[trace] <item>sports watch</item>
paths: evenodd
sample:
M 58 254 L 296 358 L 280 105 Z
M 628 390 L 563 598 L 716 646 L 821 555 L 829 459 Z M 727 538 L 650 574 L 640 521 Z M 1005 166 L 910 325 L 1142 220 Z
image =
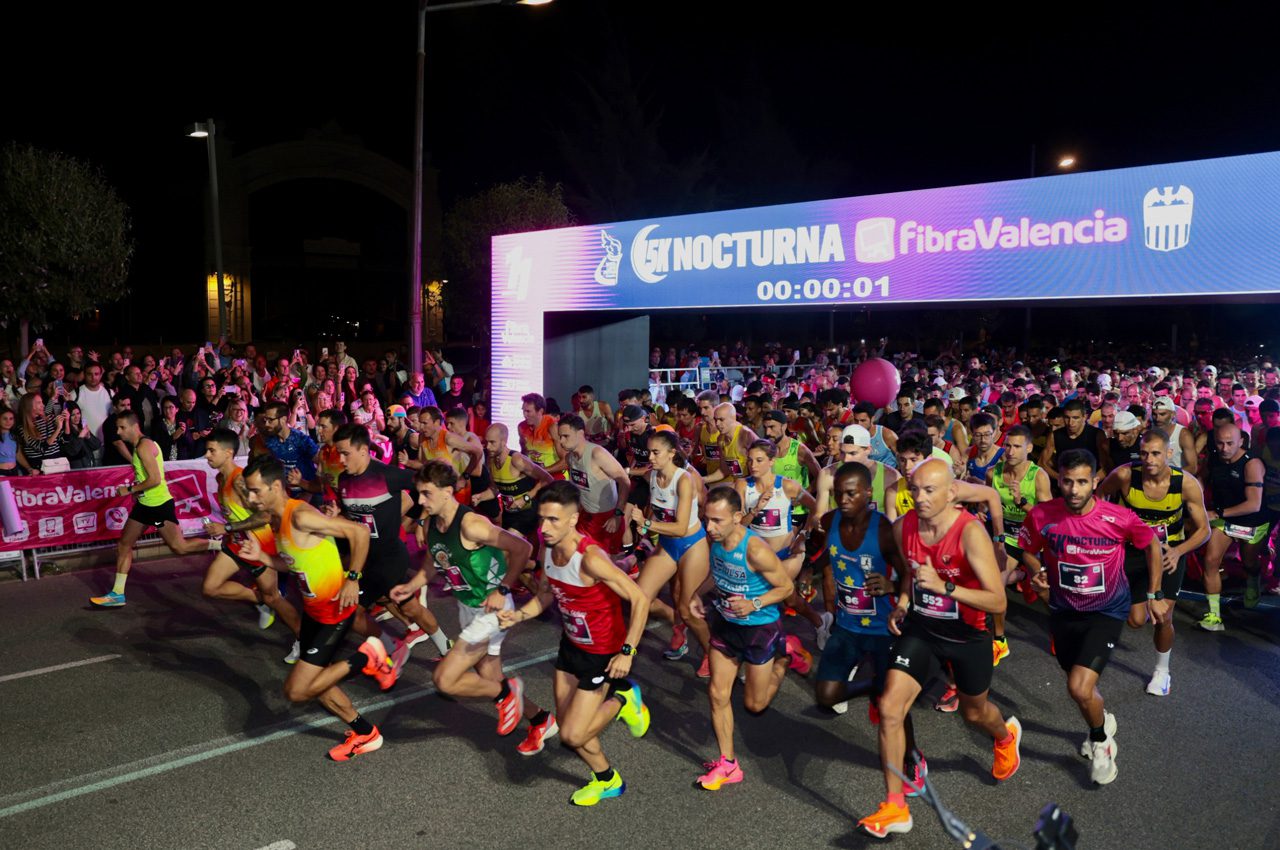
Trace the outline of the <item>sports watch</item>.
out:
M 1165 595 L 1163 594 L 1162 590 L 1158 590 L 1153 593 L 1151 592 L 1147 592 L 1147 597 L 1148 601 L 1157 601 L 1165 599 Z
M 619 651 L 620 654 L 624 656 L 634 656 L 636 652 L 635 648 L 628 644 L 623 644 Z
M 511 588 L 501 583 L 494 588 L 501 594 L 505 596 L 510 596 L 512 592 Z
M 346 571 L 345 576 L 346 579 L 352 581 L 357 581 L 357 582 L 361 580 L 361 573 L 354 571 Z
M 947 596 L 951 596 L 956 588 L 956 585 L 950 581 L 946 581 L 944 587 L 946 597 Z

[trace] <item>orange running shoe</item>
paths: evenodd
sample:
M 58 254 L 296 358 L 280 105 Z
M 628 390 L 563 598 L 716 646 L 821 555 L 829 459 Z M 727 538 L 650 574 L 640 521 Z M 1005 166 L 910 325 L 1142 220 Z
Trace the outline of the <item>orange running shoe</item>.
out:
M 1010 654 L 1007 638 L 999 638 L 993 640 L 993 667 L 999 666 L 999 663 Z
M 375 727 L 369 735 L 360 735 L 353 730 L 347 731 L 344 742 L 328 750 L 328 754 L 331 759 L 337 761 L 345 761 L 357 756 L 377 750 L 383 745 L 383 739 L 378 729 Z
M 397 681 L 401 670 L 390 657 L 380 639 L 376 637 L 370 636 L 358 647 L 368 660 L 361 672 L 373 677 L 383 691 L 389 690 Z
M 1016 773 L 1020 765 L 1020 746 L 1022 734 L 1022 727 L 1016 717 L 1010 717 L 1006 723 L 1006 727 L 1011 737 L 1009 743 L 1003 744 L 996 742 L 994 748 L 994 760 L 992 772 L 995 779 L 1002 781 L 1009 779 Z
M 517 676 L 507 679 L 508 693 L 506 697 L 495 701 L 498 713 L 497 735 L 506 736 L 516 729 L 523 717 L 523 679 Z
M 914 824 L 907 806 L 901 806 L 885 801 L 875 813 L 859 820 L 857 826 L 867 834 L 879 839 L 883 839 L 894 833 L 901 834 L 908 833 Z

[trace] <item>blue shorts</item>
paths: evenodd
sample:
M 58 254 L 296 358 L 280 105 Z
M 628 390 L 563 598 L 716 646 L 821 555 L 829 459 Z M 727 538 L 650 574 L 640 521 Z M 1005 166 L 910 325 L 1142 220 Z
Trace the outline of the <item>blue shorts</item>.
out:
M 684 537 L 670 537 L 663 535 L 658 536 L 660 547 L 678 564 L 682 556 L 697 543 L 706 537 L 705 530 L 700 526 L 696 531 Z
M 716 610 L 709 614 L 710 646 L 730 659 L 757 666 L 771 663 L 777 658 L 785 654 L 785 636 L 780 619 L 757 625 L 734 624 L 728 621 Z
M 874 666 L 873 693 L 882 692 L 889 661 L 889 654 L 894 638 L 887 634 L 871 634 L 854 632 L 837 625 L 832 630 L 821 656 L 817 670 L 817 679 L 821 681 L 847 681 L 854 668 L 859 665 L 865 655 L 870 655 Z

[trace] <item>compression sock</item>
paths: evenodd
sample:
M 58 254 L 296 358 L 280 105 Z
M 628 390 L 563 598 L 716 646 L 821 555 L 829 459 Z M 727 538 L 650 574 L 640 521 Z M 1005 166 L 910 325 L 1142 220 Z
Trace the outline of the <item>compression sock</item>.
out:
M 1157 659 L 1155 668 L 1155 672 L 1160 673 L 1168 673 L 1171 651 L 1157 652 Z
M 601 772 L 593 772 L 593 776 L 595 780 L 603 783 L 607 783 L 612 781 L 615 775 L 615 772 L 611 767 Z
M 447 654 L 449 648 L 448 644 L 448 640 L 442 628 L 438 628 L 435 632 L 427 635 L 436 647 L 441 655 Z
M 125 589 L 127 578 L 127 573 L 121 573 L 117 572 L 115 576 L 115 580 L 113 588 L 114 593 L 123 595 L 125 593 Z
M 1206 598 L 1210 613 L 1217 617 L 1220 617 L 1220 594 L 1206 594 Z

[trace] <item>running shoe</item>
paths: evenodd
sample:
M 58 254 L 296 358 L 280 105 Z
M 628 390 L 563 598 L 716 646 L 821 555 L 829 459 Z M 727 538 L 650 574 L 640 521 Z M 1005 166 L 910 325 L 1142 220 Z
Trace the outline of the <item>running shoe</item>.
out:
M 375 604 L 369 609 L 368 613 L 376 622 L 380 622 L 388 620 L 394 616 L 390 611 L 380 604 Z
M 332 748 L 328 752 L 329 757 L 335 761 L 346 761 L 356 756 L 375 751 L 381 748 L 384 740 L 376 726 L 369 735 L 360 735 L 353 730 L 348 730 L 342 743 Z
M 1038 600 L 1039 594 L 1033 586 L 1029 578 L 1024 578 L 1017 583 L 1017 589 L 1021 592 L 1025 602 L 1028 604 L 1032 604 Z
M 935 705 L 936 710 L 943 713 L 955 713 L 958 709 L 958 693 L 954 686 L 948 686 Z
M 557 734 L 559 729 L 555 716 L 549 713 L 547 719 L 540 724 L 530 724 L 526 738 L 516 748 L 517 752 L 524 756 L 533 756 L 544 750 L 545 740 Z
M 722 756 L 717 761 L 703 764 L 709 771 L 696 779 L 695 785 L 705 790 L 713 791 L 718 790 L 724 785 L 738 783 L 744 780 L 743 772 L 737 761 L 730 761 Z
M 300 645 L 300 641 L 295 640 L 291 650 L 284 660 L 284 663 L 291 665 L 296 664 L 300 657 L 301 652 Z
M 259 604 L 255 606 L 258 612 L 258 625 L 260 630 L 265 630 L 269 628 L 274 624 L 276 617 L 275 612 L 268 606 L 264 604 Z
M 1169 671 L 1155 670 L 1146 688 L 1146 693 L 1155 696 L 1165 696 L 1169 695 L 1171 688 L 1171 675 Z
M 361 672 L 373 677 L 383 691 L 389 690 L 398 680 L 400 673 L 400 669 L 391 659 L 380 639 L 369 635 L 358 648 L 360 652 L 364 654 L 368 660 Z
M 674 626 L 672 636 L 669 647 L 663 652 L 663 656 L 668 660 L 678 660 L 686 656 L 689 650 L 687 636 L 687 627 L 684 623 Z
M 880 716 L 877 705 L 874 699 L 870 699 L 868 705 L 868 719 L 871 725 L 876 726 L 880 724 Z
M 628 679 L 630 688 L 625 691 L 619 691 L 619 696 L 623 698 L 622 705 L 616 718 L 626 723 L 633 737 L 638 738 L 643 737 L 649 729 L 650 723 L 650 712 L 648 706 L 644 704 L 639 686 Z
M 1020 765 L 1020 745 L 1022 734 L 1022 727 L 1016 717 L 1010 717 L 1006 723 L 1006 728 L 1010 734 L 1011 740 L 1007 743 L 1003 744 L 996 742 L 994 748 L 994 760 L 992 772 L 995 779 L 1002 781 L 1009 779 L 1016 773 Z
M 1113 745 L 1112 756 L 1114 756 L 1118 750 L 1114 743 L 1114 736 L 1118 726 L 1115 715 L 1108 711 L 1104 713 L 1104 731 L 1108 740 L 1112 740 Z M 1087 759 L 1091 759 L 1093 752 L 1092 747 L 1093 743 L 1087 734 L 1080 748 L 1080 755 Z
M 127 604 L 125 594 L 117 593 L 113 591 L 98 597 L 93 597 L 89 600 L 94 606 L 102 608 L 112 608 L 123 607 Z
M 812 666 L 812 656 L 803 646 L 796 635 L 788 635 L 785 640 L 785 651 L 791 662 L 790 666 L 798 675 L 807 676 Z
M 824 650 L 830 637 L 832 628 L 834 621 L 834 615 L 829 612 L 823 612 L 820 617 L 821 623 L 816 629 L 815 640 L 817 647 L 820 651 Z
M 1249 576 L 1246 581 L 1246 585 L 1243 596 L 1243 606 L 1247 609 L 1253 609 L 1258 606 L 1261 596 L 1260 579 L 1256 576 Z
M 504 737 L 516 729 L 523 717 L 523 679 L 517 676 L 507 679 L 508 693 L 506 697 L 495 701 L 498 712 L 497 734 Z
M 1207 631 L 1216 632 L 1224 631 L 1223 619 L 1219 615 L 1208 612 L 1204 616 L 1197 624 L 1200 628 Z
M 912 798 L 920 796 L 923 792 L 924 788 L 924 783 L 928 773 L 928 767 L 927 762 L 922 755 L 917 752 L 917 759 L 913 769 L 912 779 L 909 787 L 904 783 L 904 793 L 906 797 Z
M 573 793 L 570 800 L 571 804 L 577 806 L 594 806 L 603 799 L 619 797 L 625 792 L 626 786 L 615 769 L 612 779 L 606 783 L 594 778 L 584 786 Z
M 1091 742 L 1091 765 L 1090 772 L 1092 781 L 1099 785 L 1109 784 L 1115 780 L 1118 774 L 1118 770 L 1115 760 L 1117 748 L 1113 739 L 1109 737 L 1105 742 Z
M 696 673 L 697 677 L 702 678 L 710 678 L 709 653 L 706 653 Z
M 831 706 L 832 711 L 838 715 L 842 715 L 848 712 L 849 706 L 848 700 L 837 703 Z
M 411 648 L 407 638 L 396 642 L 394 647 L 390 653 L 390 658 L 395 667 L 402 670 L 409 659 Z
M 906 806 L 899 806 L 886 800 L 875 813 L 859 820 L 856 826 L 870 836 L 880 839 L 886 838 L 891 834 L 906 834 L 912 829 L 913 823 L 909 810 Z
M 1007 638 L 998 638 L 993 640 L 993 667 L 998 667 L 1001 661 L 1010 654 Z

